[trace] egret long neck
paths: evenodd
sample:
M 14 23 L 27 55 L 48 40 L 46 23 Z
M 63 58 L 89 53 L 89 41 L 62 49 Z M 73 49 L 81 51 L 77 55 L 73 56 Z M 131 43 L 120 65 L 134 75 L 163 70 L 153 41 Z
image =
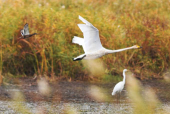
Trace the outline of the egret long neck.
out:
M 114 53 L 123 51 L 131 49 L 135 49 L 132 47 L 127 47 L 129 48 L 125 48 L 116 50 L 112 50 L 106 49 L 106 54 Z
M 126 80 L 125 72 L 124 70 L 123 73 L 123 82 L 125 85 L 125 78 Z

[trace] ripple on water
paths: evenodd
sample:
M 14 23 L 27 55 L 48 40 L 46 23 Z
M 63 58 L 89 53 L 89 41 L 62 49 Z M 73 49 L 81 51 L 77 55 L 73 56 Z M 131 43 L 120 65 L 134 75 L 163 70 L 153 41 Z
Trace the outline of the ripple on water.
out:
M 0 101 L 0 113 L 9 114 L 14 114 L 19 113 L 19 110 L 25 109 L 25 108 L 32 113 L 42 112 L 53 113 L 63 113 L 66 111 L 74 111 L 80 113 L 91 113 L 95 114 L 100 113 L 116 113 L 131 114 L 133 111 L 133 109 L 130 103 L 123 103 L 119 104 L 113 103 L 71 103 L 57 102 L 53 103 L 47 102 L 17 102 L 17 103 L 13 101 Z M 170 109 L 170 104 L 163 104 L 162 106 L 158 108 L 158 110 L 169 111 Z M 18 105 L 20 104 L 25 107 L 20 107 L 20 109 L 17 109 L 13 107 L 17 105 Z

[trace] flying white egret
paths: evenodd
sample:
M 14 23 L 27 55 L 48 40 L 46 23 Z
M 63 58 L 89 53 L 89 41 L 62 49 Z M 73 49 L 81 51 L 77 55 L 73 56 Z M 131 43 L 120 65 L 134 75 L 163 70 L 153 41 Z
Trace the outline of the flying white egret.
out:
M 35 33 L 31 34 L 30 35 L 29 30 L 27 22 L 24 26 L 24 28 L 20 31 L 21 33 L 22 37 L 20 37 L 21 38 L 24 37 L 22 38 L 28 38 L 36 34 L 38 33 Z
M 141 46 L 135 45 L 134 46 L 121 49 L 115 50 L 110 50 L 103 47 L 100 41 L 99 34 L 99 30 L 96 28 L 89 22 L 80 16 L 79 15 L 79 19 L 85 23 L 86 24 L 78 24 L 78 25 L 80 29 L 83 33 L 84 38 L 82 38 L 75 36 L 74 37 L 72 40 L 72 43 L 78 44 L 82 46 L 85 53 L 86 54 L 83 54 L 77 57 L 73 58 L 73 61 L 85 59 L 95 59 L 107 54 L 119 52 L 131 49 L 134 49 L 141 48 Z
M 120 98 L 121 91 L 123 90 L 125 83 L 125 78 L 126 80 L 125 73 L 127 70 L 128 69 L 124 69 L 123 72 L 123 81 L 120 82 L 116 84 L 113 90 L 112 95 L 116 95 L 117 93 L 117 101 L 118 99 L 119 98 Z

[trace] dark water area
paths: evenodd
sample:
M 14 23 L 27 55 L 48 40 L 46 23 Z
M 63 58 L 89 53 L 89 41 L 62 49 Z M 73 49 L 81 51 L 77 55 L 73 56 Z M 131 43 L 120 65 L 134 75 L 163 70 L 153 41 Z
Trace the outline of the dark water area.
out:
M 26 101 L 51 101 L 59 101 L 68 102 L 72 101 L 77 102 L 95 102 L 95 100 L 89 96 L 88 91 L 89 90 L 91 86 L 96 86 L 103 89 L 104 94 L 108 95 L 108 97 L 113 98 L 113 99 L 110 100 L 114 102 L 115 99 L 114 98 L 111 94 L 114 86 L 115 86 L 116 83 L 106 83 L 94 82 L 88 83 L 90 82 L 76 81 L 69 82 L 67 81 L 50 82 L 51 93 L 48 97 L 46 96 L 42 96 L 39 92 L 38 88 L 37 81 L 32 79 L 33 78 L 19 78 L 21 79 L 17 79 L 17 81 L 13 81 L 12 84 L 4 85 L 0 86 L 0 99 L 3 100 L 10 100 L 12 97 L 12 93 L 16 91 L 19 91 L 23 93 L 25 97 Z M 142 85 L 145 87 L 151 87 L 154 91 L 158 97 L 160 101 L 165 102 L 169 102 L 170 100 L 170 83 L 166 82 L 163 80 L 152 80 L 148 81 L 141 81 Z M 126 90 L 125 88 L 122 93 L 122 97 L 126 97 Z M 126 84 L 125 87 L 126 88 Z
M 74 81 L 70 82 L 64 81 L 53 82 L 49 83 L 51 91 L 49 95 L 48 96 L 42 95 L 39 91 L 37 83 L 37 81 L 32 79 L 33 78 L 21 78 L 16 81 L 14 80 L 11 84 L 7 84 L 0 86 L 0 112 L 7 113 L 6 111 L 12 111 L 9 113 L 16 113 L 16 110 L 12 108 L 13 106 L 12 104 L 14 100 L 12 100 L 15 92 L 19 92 L 23 94 L 24 98 L 24 101 L 17 101 L 19 102 L 31 110 L 31 113 L 35 113 L 38 110 L 42 110 L 42 109 L 48 112 L 52 111 L 51 113 L 57 112 L 61 112 L 65 111 L 65 108 L 76 109 L 73 111 L 80 112 L 98 112 L 105 113 L 105 111 L 108 113 L 121 113 L 122 110 L 124 114 L 125 113 L 132 113 L 133 108 L 130 104 L 130 99 L 128 98 L 126 88 L 123 91 L 121 97 L 120 104 L 117 104 L 115 97 L 111 95 L 113 88 L 116 83 L 104 83 L 94 82 L 88 83 L 90 82 Z M 151 80 L 149 81 L 141 81 L 142 85 L 145 87 L 150 87 L 153 89 L 157 96 L 160 101 L 161 101 L 163 109 L 169 110 L 170 93 L 169 88 L 170 90 L 170 83 L 168 83 L 163 80 Z M 92 86 L 98 87 L 102 89 L 103 94 L 107 96 L 110 100 L 103 101 L 99 101 L 95 99 L 89 94 L 89 90 L 90 90 Z M 50 110 L 46 107 L 51 107 Z

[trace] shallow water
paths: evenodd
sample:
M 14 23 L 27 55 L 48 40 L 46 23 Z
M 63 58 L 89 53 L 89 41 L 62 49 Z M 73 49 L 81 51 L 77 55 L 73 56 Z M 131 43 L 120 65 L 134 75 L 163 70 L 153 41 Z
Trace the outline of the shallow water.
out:
M 13 101 L 0 101 L 0 113 L 6 114 L 10 114 L 23 113 L 22 110 L 26 111 L 26 110 L 30 112 L 31 113 L 64 113 L 68 112 L 77 113 L 90 113 L 97 114 L 101 113 L 118 114 L 132 114 L 133 110 L 133 108 L 130 103 L 122 103 L 118 104 L 114 103 L 73 103 L 57 102 L 53 103 L 47 102 L 35 102 L 37 103 L 29 102 L 31 103 L 25 102 L 17 102 L 17 103 Z M 157 111 L 166 112 L 167 114 L 170 110 L 170 103 L 166 103 L 157 108 Z M 18 107 L 20 108 L 15 108 Z
M 35 113 L 39 114 L 48 113 L 63 113 L 72 112 L 73 114 L 78 113 L 83 113 L 83 114 L 87 113 L 100 114 L 98 113 L 104 114 L 102 113 L 117 114 L 129 114 L 133 113 L 134 106 L 129 99 L 126 94 L 127 93 L 126 89 L 122 91 L 121 103 L 117 104 L 114 96 L 111 96 L 112 89 L 115 84 L 111 83 L 101 84 L 103 83 L 96 83 L 74 82 L 61 82 L 55 83 L 50 85 L 52 91 L 50 96 L 45 96 L 41 95 L 38 89 L 37 83 L 36 82 L 32 82 L 32 80 L 21 80 L 22 83 L 21 83 L 17 85 L 1 86 L 0 89 L 0 114 L 2 113 L 7 114 L 30 113 Z M 145 86 L 149 86 L 153 88 L 155 93 L 157 94 L 158 98 L 162 103 L 157 107 L 157 111 L 158 113 L 162 112 L 166 114 L 170 112 L 170 94 L 169 90 L 170 84 L 159 81 L 150 81 L 148 82 L 143 82 L 144 87 Z M 101 91 L 106 95 L 110 97 L 109 102 L 108 104 L 106 101 L 98 102 L 94 98 L 89 95 L 89 91 L 91 87 L 95 87 L 93 86 L 102 88 L 102 89 L 106 91 Z M 18 93 L 16 92 L 23 94 L 24 99 L 15 100 L 13 97 L 15 96 L 14 93 Z M 26 102 L 21 102 L 23 100 Z
M 99 103 L 68 103 L 60 102 L 56 103 L 42 102 L 30 103 L 26 102 L 19 102 L 23 107 L 20 107 L 19 110 L 25 109 L 24 107 L 25 107 L 32 113 L 42 112 L 53 113 L 63 113 L 68 111 L 70 112 L 87 113 L 121 113 L 127 114 L 132 113 L 132 107 L 128 104 L 123 103 L 121 104 L 117 104 Z M 14 108 L 14 105 L 18 104 L 18 103 L 10 101 L 0 101 L 0 113 L 3 113 L 8 114 L 8 113 L 12 114 L 19 113 L 19 111 L 17 111 L 17 108 Z

